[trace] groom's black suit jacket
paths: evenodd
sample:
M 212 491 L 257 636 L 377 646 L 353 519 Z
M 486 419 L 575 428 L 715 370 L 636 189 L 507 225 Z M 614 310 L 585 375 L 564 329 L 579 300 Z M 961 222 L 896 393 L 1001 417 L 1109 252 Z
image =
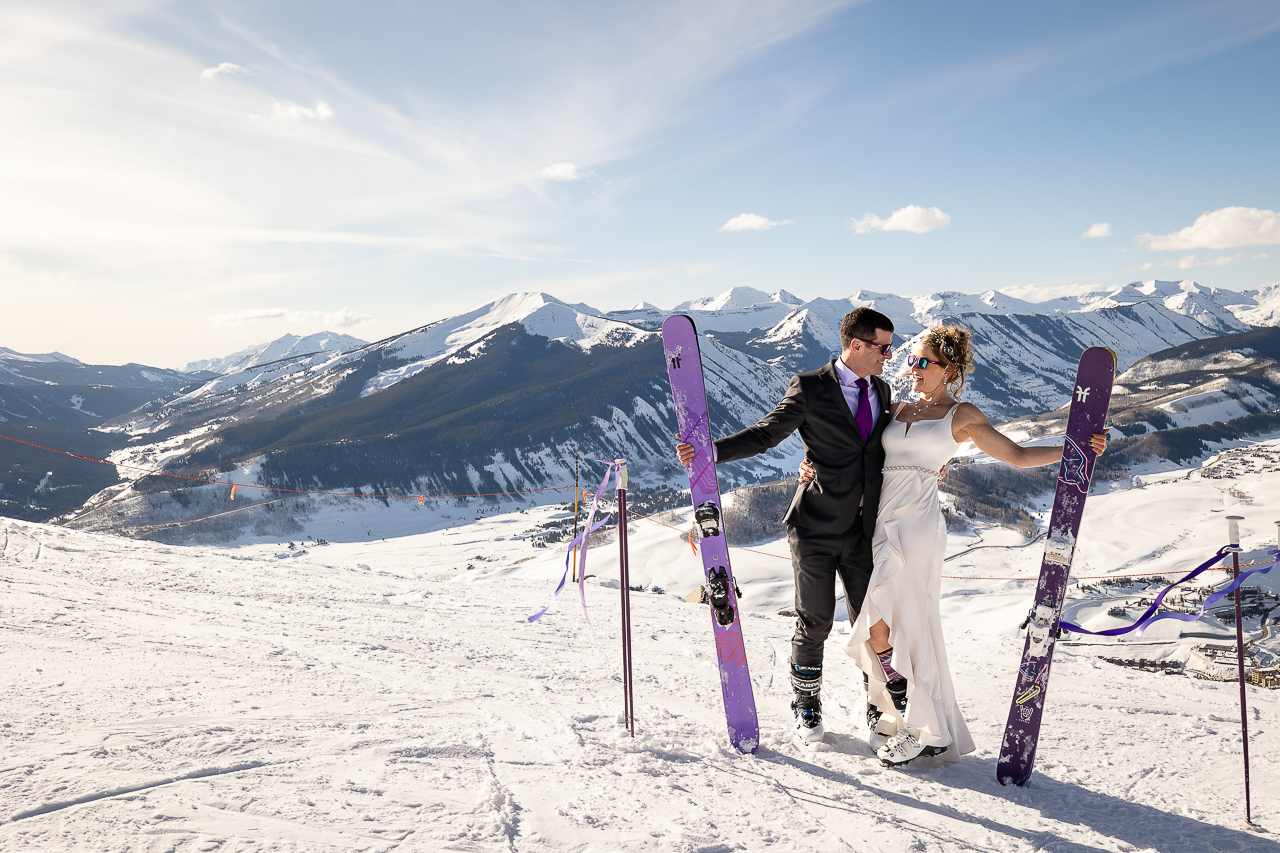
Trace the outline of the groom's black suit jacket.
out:
M 880 438 L 890 419 L 891 388 L 880 376 L 869 377 L 877 390 L 878 406 L 871 435 L 864 442 L 839 384 L 832 361 L 820 369 L 794 375 L 785 395 L 776 408 L 754 425 L 715 442 L 718 463 L 752 457 L 773 448 L 798 428 L 808 456 L 818 473 L 815 481 L 800 484 L 784 519 L 787 523 L 825 533 L 843 533 L 853 525 L 861 501 L 864 529 L 868 537 L 873 535 L 880 496 L 885 453 Z

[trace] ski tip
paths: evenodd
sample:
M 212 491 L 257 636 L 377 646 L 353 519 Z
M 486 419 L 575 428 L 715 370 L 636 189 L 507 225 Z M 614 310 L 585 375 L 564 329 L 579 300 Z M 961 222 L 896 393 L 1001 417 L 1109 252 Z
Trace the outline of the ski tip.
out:
M 1113 373 L 1118 363 L 1118 357 L 1114 350 L 1108 347 L 1096 346 L 1087 348 L 1082 355 L 1082 361 L 1091 356 L 1095 357 L 1100 357 L 1105 353 L 1107 358 L 1109 358 L 1112 366 Z
M 671 314 L 663 321 L 662 328 L 665 333 L 669 324 L 676 325 L 684 325 L 686 322 L 696 336 L 697 333 L 696 324 L 691 316 L 683 314 Z

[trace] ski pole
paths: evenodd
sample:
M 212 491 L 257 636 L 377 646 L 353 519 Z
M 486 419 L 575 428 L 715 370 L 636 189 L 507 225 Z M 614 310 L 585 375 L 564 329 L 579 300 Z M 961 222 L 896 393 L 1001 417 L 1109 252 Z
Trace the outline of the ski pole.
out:
M 579 511 L 578 504 L 580 492 L 579 485 L 579 457 L 575 455 L 574 519 L 574 540 L 576 540 L 578 535 L 578 515 Z M 573 582 L 577 582 L 577 547 L 573 547 L 573 568 L 571 578 Z
M 1244 664 L 1244 651 L 1241 589 L 1237 587 L 1234 593 L 1235 621 L 1237 644 L 1237 656 L 1242 732 L 1246 815 L 1245 828 L 1255 828 L 1251 818 L 1251 803 L 1249 757 L 1249 742 L 1247 722 L 1246 683 Z M 1231 553 L 1233 568 L 1233 579 L 1238 578 L 1240 570 L 1239 554 L 1241 553 L 1238 523 L 1244 518 L 1240 516 L 1227 516 L 1229 527 L 1229 544 L 1227 550 Z
M 616 478 L 616 490 L 619 524 L 619 566 L 620 572 L 623 661 L 624 718 L 632 738 L 635 734 L 634 699 L 632 676 L 631 621 L 630 606 L 629 561 L 627 533 L 626 495 L 628 482 L 626 460 L 619 457 L 616 460 L 618 466 Z

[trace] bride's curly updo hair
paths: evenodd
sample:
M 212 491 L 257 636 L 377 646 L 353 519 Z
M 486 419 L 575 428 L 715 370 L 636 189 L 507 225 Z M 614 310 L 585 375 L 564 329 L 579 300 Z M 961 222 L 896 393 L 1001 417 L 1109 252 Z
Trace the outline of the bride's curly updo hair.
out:
M 974 372 L 973 357 L 969 330 L 956 326 L 933 326 L 928 329 L 921 342 L 933 350 L 939 357 L 946 374 L 946 385 L 952 397 L 958 399 L 965 385 L 965 375 Z

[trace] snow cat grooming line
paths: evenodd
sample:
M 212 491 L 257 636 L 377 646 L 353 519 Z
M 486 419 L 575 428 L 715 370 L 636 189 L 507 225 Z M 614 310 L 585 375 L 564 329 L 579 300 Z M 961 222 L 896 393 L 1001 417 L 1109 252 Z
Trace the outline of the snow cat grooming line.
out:
M 1033 605 L 1023 626 L 1028 630 L 996 769 L 1000 784 L 1026 785 L 1032 773 L 1053 655 L 1077 538 L 1096 458 L 1088 442 L 1091 435 L 1104 431 L 1117 360 L 1112 349 L 1090 346 L 1080 357 L 1042 565 Z
M 701 535 L 701 551 L 724 706 L 731 744 L 743 753 L 755 753 L 759 743 L 759 726 L 738 610 L 738 591 L 733 579 L 723 521 L 722 504 L 715 468 L 704 381 L 696 330 L 692 319 L 684 315 L 672 315 L 662 324 L 662 341 L 680 434 L 683 441 L 693 446 L 696 454 L 687 468 L 695 519 Z

